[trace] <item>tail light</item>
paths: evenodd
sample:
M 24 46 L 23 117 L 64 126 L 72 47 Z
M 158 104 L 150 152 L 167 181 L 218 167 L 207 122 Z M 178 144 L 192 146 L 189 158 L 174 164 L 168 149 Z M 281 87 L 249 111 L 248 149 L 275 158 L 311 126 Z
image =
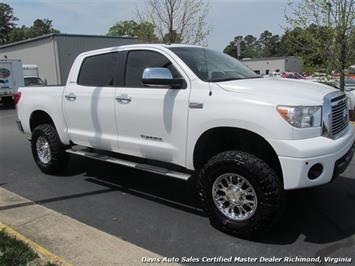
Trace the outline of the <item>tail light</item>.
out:
M 17 93 L 16 91 L 14 98 L 16 106 L 20 100 L 21 96 L 21 92 L 19 90 Z

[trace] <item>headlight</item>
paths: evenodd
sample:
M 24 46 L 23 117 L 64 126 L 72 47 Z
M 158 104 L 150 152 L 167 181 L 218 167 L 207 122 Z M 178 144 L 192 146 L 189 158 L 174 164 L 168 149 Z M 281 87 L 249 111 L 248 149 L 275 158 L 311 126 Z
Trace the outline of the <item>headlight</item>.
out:
M 293 126 L 299 128 L 319 127 L 321 126 L 322 114 L 322 107 L 320 106 L 279 106 L 278 105 L 277 110 L 284 119 Z

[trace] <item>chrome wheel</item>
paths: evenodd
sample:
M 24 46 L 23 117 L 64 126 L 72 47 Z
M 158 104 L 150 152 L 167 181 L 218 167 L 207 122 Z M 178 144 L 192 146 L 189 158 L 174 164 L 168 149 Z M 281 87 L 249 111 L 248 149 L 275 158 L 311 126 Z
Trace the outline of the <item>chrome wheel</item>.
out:
M 48 141 L 47 140 L 45 137 L 40 136 L 36 141 L 36 147 L 37 155 L 39 159 L 43 164 L 47 164 L 50 162 L 51 158 L 51 152 Z
M 250 183 L 243 177 L 237 174 L 233 173 L 227 173 L 218 177 L 215 181 L 212 188 L 213 200 L 215 205 L 218 209 L 222 213 L 232 220 L 241 221 L 249 219 L 254 213 L 257 207 L 257 197 L 254 189 Z

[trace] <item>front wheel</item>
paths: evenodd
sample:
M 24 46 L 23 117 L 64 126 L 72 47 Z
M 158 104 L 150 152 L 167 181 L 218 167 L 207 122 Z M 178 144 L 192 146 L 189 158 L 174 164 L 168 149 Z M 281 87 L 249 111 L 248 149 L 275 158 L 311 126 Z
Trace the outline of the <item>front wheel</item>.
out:
M 43 124 L 45 125 L 40 125 L 35 128 L 32 134 L 31 143 L 32 152 L 35 162 L 42 172 L 49 174 L 57 174 L 65 170 L 69 160 L 69 154 L 65 151 L 67 147 L 62 143 L 54 126 L 49 124 Z
M 259 233 L 269 230 L 278 220 L 283 209 L 284 197 L 284 192 L 281 180 L 276 174 L 264 161 L 249 153 L 238 151 L 228 151 L 219 154 L 210 159 L 200 172 L 198 183 L 198 187 L 199 193 L 202 203 L 210 218 L 211 224 L 217 228 L 227 233 L 243 237 L 252 237 Z

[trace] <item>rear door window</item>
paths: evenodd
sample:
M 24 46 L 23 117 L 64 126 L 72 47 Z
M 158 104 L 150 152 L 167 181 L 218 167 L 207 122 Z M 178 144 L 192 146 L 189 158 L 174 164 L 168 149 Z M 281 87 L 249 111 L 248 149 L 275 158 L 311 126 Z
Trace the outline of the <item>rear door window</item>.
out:
M 79 85 L 100 87 L 113 86 L 115 82 L 116 65 L 117 63 L 118 53 L 117 52 L 113 53 L 109 53 L 86 57 L 83 61 L 79 74 L 78 80 L 77 82 Z

